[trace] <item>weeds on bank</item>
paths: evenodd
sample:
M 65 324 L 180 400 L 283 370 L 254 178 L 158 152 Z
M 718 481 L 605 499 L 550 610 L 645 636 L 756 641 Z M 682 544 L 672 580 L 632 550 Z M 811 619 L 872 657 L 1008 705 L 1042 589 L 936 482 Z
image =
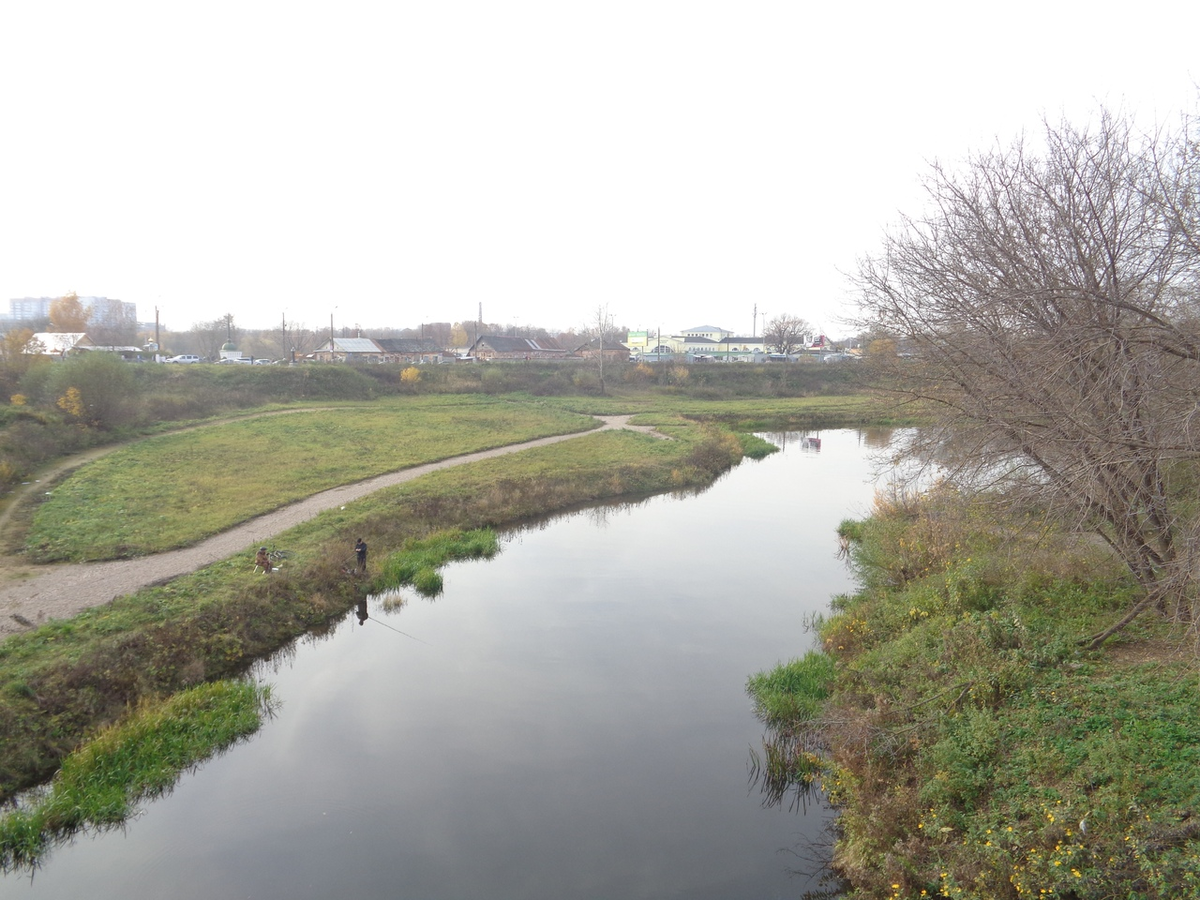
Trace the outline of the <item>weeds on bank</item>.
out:
M 221 681 L 195 687 L 163 700 L 142 700 L 133 713 L 118 725 L 107 728 L 65 759 L 54 781 L 0 816 L 0 871 L 35 867 L 56 841 L 67 838 L 84 828 L 104 829 L 125 822 L 138 803 L 170 791 L 181 773 L 257 730 L 274 705 L 268 688 L 245 681 Z
M 375 583 L 379 589 L 387 589 L 411 584 L 422 596 L 433 597 L 442 594 L 443 582 L 439 569 L 451 561 L 467 559 L 491 559 L 499 550 L 499 544 L 494 531 L 486 528 L 465 532 L 456 529 L 439 533 L 424 539 L 409 541 L 399 550 L 391 554 L 385 559 Z
M 820 781 L 841 812 L 835 864 L 856 885 L 851 897 L 1074 898 L 1171 898 L 1200 896 L 1200 681 L 1193 657 L 1174 651 L 1180 645 L 1170 623 L 1148 619 L 1098 653 L 1080 653 L 1077 641 L 1130 603 L 1132 587 L 1116 566 L 1092 545 L 1046 531 L 1034 520 L 1001 517 L 994 507 L 969 503 L 942 487 L 922 497 L 880 499 L 870 520 L 842 525 L 861 586 L 855 595 L 838 598 L 819 630 L 826 664 L 805 660 L 806 672 L 835 671 L 830 679 L 788 683 L 788 666 L 762 678 L 796 694 L 797 715 L 776 716 L 760 702 L 760 711 L 779 733 L 780 767 Z
M 834 665 L 832 657 L 819 653 L 811 653 L 801 658 L 781 665 L 772 670 L 752 676 L 746 686 L 754 701 L 756 714 L 769 725 L 777 727 L 812 721 L 820 714 L 824 701 L 828 696 L 834 677 Z

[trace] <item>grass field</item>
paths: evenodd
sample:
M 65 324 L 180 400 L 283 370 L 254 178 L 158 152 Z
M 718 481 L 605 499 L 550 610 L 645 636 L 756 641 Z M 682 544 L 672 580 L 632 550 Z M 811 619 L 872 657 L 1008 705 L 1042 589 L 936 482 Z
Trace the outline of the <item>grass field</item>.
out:
M 37 561 L 110 559 L 150 554 L 190 544 L 253 517 L 328 488 L 415 465 L 544 436 L 587 430 L 596 422 L 561 408 L 477 396 L 393 399 L 351 409 L 335 408 L 259 417 L 147 439 L 116 450 L 58 484 L 37 510 L 26 542 L 31 558 Z

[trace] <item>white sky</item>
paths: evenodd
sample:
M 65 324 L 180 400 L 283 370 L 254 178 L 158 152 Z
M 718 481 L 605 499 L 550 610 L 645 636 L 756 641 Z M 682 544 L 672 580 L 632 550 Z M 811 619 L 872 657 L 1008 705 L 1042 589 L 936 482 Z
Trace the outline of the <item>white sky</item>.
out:
M 0 299 L 76 292 L 137 302 L 139 317 L 178 330 L 231 312 L 240 328 L 276 327 L 282 318 L 311 327 L 411 327 L 430 321 L 483 320 L 556 329 L 584 326 L 603 304 L 618 324 L 670 332 L 705 323 L 744 333 L 785 311 L 841 337 L 850 293 L 844 276 L 902 210 L 918 209 L 917 180 L 932 159 L 952 160 L 1065 112 L 1081 122 L 1101 103 L 1134 111 L 1148 125 L 1196 108 L 1200 75 L 1200 3 L 1173 2 L 833 3 L 679 0 L 458 0 L 371 2 L 169 2 L 9 0 L 0 11 Z

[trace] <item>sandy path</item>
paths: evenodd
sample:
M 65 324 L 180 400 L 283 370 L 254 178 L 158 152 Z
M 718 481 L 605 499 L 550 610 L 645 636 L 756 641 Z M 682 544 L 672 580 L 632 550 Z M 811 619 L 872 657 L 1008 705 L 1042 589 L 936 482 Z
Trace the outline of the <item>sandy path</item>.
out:
M 544 438 L 456 457 L 378 476 L 364 481 L 331 489 L 249 521 L 187 548 L 131 560 L 25 568 L 18 574 L 19 580 L 0 587 L 0 639 L 53 619 L 66 618 L 153 584 L 161 583 L 238 553 L 248 553 L 253 546 L 267 544 L 272 537 L 329 509 L 341 506 L 378 490 L 411 480 L 434 471 L 593 434 L 596 430 Z M 626 428 L 662 436 L 649 427 L 628 425 L 628 415 L 600 417 L 601 429 Z

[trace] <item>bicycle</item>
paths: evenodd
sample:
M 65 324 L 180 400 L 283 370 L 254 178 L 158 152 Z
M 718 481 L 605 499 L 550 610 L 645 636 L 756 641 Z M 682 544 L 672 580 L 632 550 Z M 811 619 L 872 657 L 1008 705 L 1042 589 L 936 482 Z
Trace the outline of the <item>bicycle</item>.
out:
M 265 574 L 271 571 L 282 567 L 282 561 L 288 559 L 291 555 L 290 551 L 281 550 L 277 549 L 268 551 L 264 546 L 255 556 L 254 568 L 255 574 L 261 570 Z

